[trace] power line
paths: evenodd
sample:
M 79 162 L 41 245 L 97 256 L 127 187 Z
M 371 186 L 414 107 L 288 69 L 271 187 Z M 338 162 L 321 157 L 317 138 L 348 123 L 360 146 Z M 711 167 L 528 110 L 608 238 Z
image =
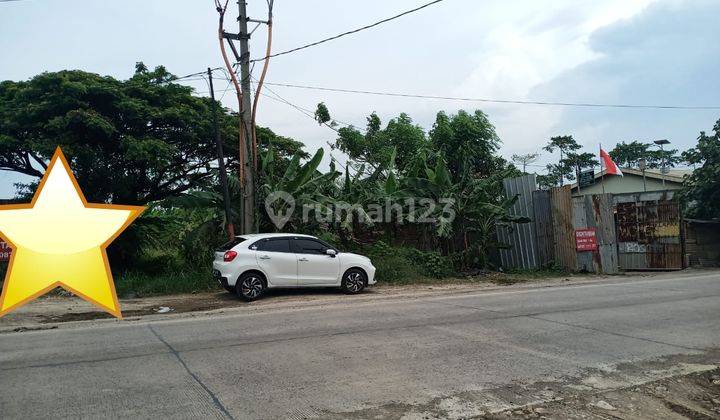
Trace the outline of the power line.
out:
M 266 87 L 267 91 L 272 93 L 275 96 L 272 96 L 261 92 L 261 96 L 265 97 L 271 100 L 285 104 L 295 109 L 315 122 L 317 121 L 312 110 L 295 104 L 289 101 L 270 88 Z M 333 118 L 332 121 L 348 127 L 357 127 L 356 125 Z M 332 125 L 327 123 L 320 124 L 338 133 L 340 131 Z M 208 91 L 196 91 L 195 94 L 199 95 L 211 93 Z M 227 87 L 223 92 L 223 96 L 227 89 Z
M 232 83 L 232 80 L 230 79 L 226 81 L 228 82 L 219 99 L 220 102 L 222 102 L 222 100 L 227 92 L 230 88 Z
M 268 95 L 263 93 L 260 94 L 272 100 L 278 101 L 290 106 L 310 118 L 314 121 L 317 122 L 314 115 L 311 111 L 307 109 L 294 104 L 288 101 L 281 96 L 275 92 L 268 88 L 267 89 L 268 91 L 274 94 L 277 98 Z M 321 124 L 325 126 L 338 133 L 340 131 L 331 125 L 326 123 Z
M 287 104 L 292 106 L 300 110 L 304 111 L 304 113 L 309 113 L 311 118 L 316 121 L 315 118 L 314 111 L 295 105 L 291 103 L 275 91 L 269 88 L 265 88 L 272 93 L 278 98 Z M 357 127 L 355 124 L 349 123 L 333 118 L 332 117 L 332 121 L 339 123 L 348 127 Z M 257 82 L 255 78 L 251 76 L 254 81 Z
M 666 109 L 689 110 L 720 110 L 720 106 L 693 106 L 671 105 L 624 104 L 602 103 L 568 102 L 539 101 L 521 100 L 508 100 L 481 98 L 473 98 L 429 95 L 388 92 L 324 87 L 318 86 L 312 86 L 283 83 L 276 83 L 266 82 L 267 85 L 313 90 L 333 92 L 362 94 L 380 96 L 399 97 L 421 99 L 452 100 L 454 101 L 477 102 L 508 104 L 531 105 L 559 106 L 572 107 L 618 108 L 649 109 Z
M 267 91 L 272 93 L 274 96 L 263 93 L 261 95 L 271 100 L 285 104 L 295 109 L 304 115 L 316 122 L 317 122 L 314 115 L 314 111 L 295 104 L 291 102 L 284 98 L 272 89 L 266 87 Z M 348 123 L 335 119 L 333 121 L 349 127 L 354 127 L 355 125 Z M 336 132 L 340 131 L 328 123 L 322 123 L 322 124 Z M 209 94 L 209 91 L 196 91 L 195 94 L 200 95 Z M 228 90 L 227 88 L 223 91 L 223 95 Z
M 290 103 L 275 92 L 268 89 L 268 90 L 287 103 L 292 106 L 301 109 L 310 114 L 310 117 L 317 122 L 314 115 L 315 111 L 310 110 L 306 108 Z M 331 121 L 349 128 L 353 128 L 360 129 L 361 125 L 351 123 L 341 120 L 335 118 L 331 118 Z M 333 125 L 327 123 L 323 123 L 323 124 L 336 131 Z
M 274 100 L 282 102 L 296 109 L 315 121 L 318 122 L 315 118 L 314 111 L 308 109 L 294 104 L 287 100 L 281 96 L 275 91 L 271 89 L 266 87 L 267 90 L 275 95 L 278 98 L 274 98 L 267 95 L 262 94 L 262 95 Z M 355 128 L 360 127 L 357 125 L 333 118 L 332 117 L 332 121 L 343 125 L 350 128 Z M 330 124 L 326 123 L 322 123 L 327 127 L 339 133 L 339 130 Z
M 371 28 L 420 10 L 445 0 L 435 0 L 415 8 L 365 26 L 352 30 L 330 37 L 314 42 L 288 50 L 268 55 L 264 57 L 251 60 L 251 62 L 262 61 L 271 58 L 291 53 L 318 45 L 352 34 Z
M 207 71 L 208 70 L 203 70 L 205 71 L 201 71 L 189 74 L 184 76 L 178 77 L 173 78 L 170 82 L 173 82 L 194 77 L 201 76 L 199 77 L 204 77 Z M 220 67 L 212 68 L 211 71 L 222 70 L 221 66 Z M 9 1 L 7 0 L 0 0 L 1 1 Z M 20 1 L 18 0 L 10 0 L 13 1 Z

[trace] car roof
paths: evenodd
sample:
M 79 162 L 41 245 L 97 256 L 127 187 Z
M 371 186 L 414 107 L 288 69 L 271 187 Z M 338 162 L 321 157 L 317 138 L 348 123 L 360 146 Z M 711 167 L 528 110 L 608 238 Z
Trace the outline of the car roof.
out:
M 240 237 L 250 239 L 258 239 L 278 237 L 301 237 L 316 238 L 313 236 L 305 234 L 287 233 L 255 233 L 257 234 L 252 234 L 236 235 L 236 237 Z

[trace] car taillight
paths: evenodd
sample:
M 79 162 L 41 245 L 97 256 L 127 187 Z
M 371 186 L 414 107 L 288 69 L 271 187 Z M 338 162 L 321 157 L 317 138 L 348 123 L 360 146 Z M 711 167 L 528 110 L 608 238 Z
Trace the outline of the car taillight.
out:
M 230 251 L 226 251 L 224 255 L 224 261 L 227 262 L 231 262 L 237 256 L 237 252 L 236 251 L 228 250 Z

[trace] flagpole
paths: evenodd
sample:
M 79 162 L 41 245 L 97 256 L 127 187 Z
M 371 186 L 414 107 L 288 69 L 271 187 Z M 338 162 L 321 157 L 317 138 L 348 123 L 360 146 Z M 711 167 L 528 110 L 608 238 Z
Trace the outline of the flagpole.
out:
M 603 159 L 601 153 L 602 155 L 602 145 L 603 144 L 599 143 L 600 151 L 600 160 L 601 178 L 601 182 L 602 190 L 603 194 L 605 194 L 605 190 L 604 183 L 605 174 L 603 172 Z

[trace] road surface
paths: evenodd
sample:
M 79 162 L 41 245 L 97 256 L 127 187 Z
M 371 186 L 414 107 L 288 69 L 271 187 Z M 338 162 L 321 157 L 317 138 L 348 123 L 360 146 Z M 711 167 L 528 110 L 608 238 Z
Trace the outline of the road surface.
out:
M 720 345 L 720 272 L 669 273 L 649 278 L 625 278 L 580 285 L 517 289 L 412 298 L 353 301 L 354 297 L 338 295 L 337 302 L 317 307 L 266 309 L 153 321 L 115 322 L 53 330 L 0 334 L 0 417 L 5 418 L 264 418 L 349 417 L 410 415 L 433 399 L 447 405 L 442 415 L 463 414 L 463 407 L 499 407 L 519 401 L 501 400 L 496 391 L 488 402 L 489 390 L 521 388 L 540 382 L 566 381 L 594 369 L 610 371 L 619 363 L 644 361 L 672 355 L 700 355 Z

